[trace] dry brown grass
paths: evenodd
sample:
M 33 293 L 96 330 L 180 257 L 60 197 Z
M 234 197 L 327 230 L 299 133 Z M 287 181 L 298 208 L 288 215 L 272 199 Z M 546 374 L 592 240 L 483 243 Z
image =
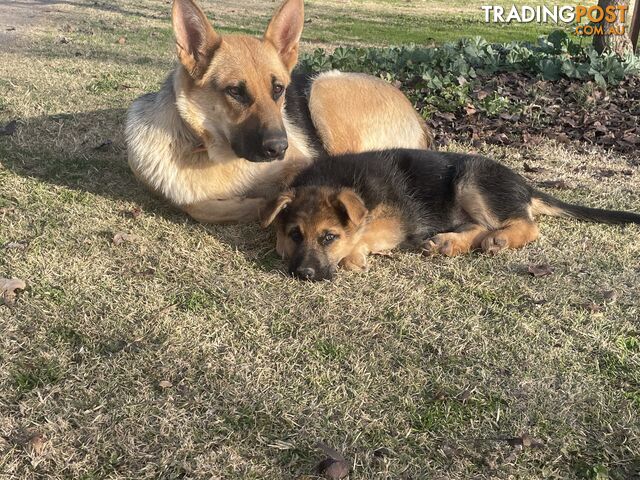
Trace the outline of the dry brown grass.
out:
M 122 133 L 123 111 L 134 97 L 157 86 L 173 61 L 164 20 L 131 16 L 121 11 L 101 10 L 99 18 L 75 15 L 111 5 L 100 1 L 95 8 L 55 2 L 42 8 L 59 11 L 15 33 L 21 36 L 0 54 L 0 124 L 20 118 L 18 133 L 0 139 L 0 246 L 24 240 L 26 249 L 0 248 L 0 277 L 22 277 L 29 285 L 13 309 L 0 305 L 0 479 L 186 478 L 265 479 L 311 478 L 320 454 L 313 444 L 322 439 L 344 452 L 353 464 L 351 479 L 591 478 L 631 479 L 638 471 L 640 459 L 640 302 L 640 228 L 603 226 L 552 219 L 542 220 L 540 241 L 529 247 L 492 258 L 484 255 L 428 259 L 406 251 L 374 260 L 369 274 L 343 274 L 333 283 L 305 284 L 286 277 L 273 250 L 273 237 L 256 226 L 203 226 L 186 219 L 138 186 L 126 167 Z M 530 149 L 496 148 L 485 151 L 521 172 L 523 161 L 548 169 L 532 180 L 565 178 L 573 189 L 557 192 L 560 197 L 594 205 L 640 210 L 640 174 L 630 160 L 613 155 L 578 155 L 550 143 Z M 542 447 L 518 449 L 505 440 L 525 432 L 544 443 Z M 533 278 L 525 272 L 531 263 L 549 263 L 556 269 L 552 276 Z M 163 2 L 143 2 L 136 12 L 161 16 L 167 7 Z M 115 246 L 111 240 L 117 231 L 136 235 L 134 241 Z M 634 172 L 598 178 L 600 168 Z M 372 455 L 381 446 L 389 450 L 383 458 Z M 124 46 L 116 43 L 123 30 L 128 38 Z M 101 151 L 94 148 L 107 140 L 113 142 Z M 138 206 L 144 211 L 135 219 L 131 212 Z M 117 2 L 126 11 L 133 4 Z

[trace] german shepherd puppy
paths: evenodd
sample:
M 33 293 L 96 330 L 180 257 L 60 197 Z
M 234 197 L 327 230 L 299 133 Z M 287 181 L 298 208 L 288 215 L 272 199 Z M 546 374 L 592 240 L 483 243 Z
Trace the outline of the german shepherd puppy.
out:
M 202 11 L 193 0 L 174 0 L 172 16 L 179 63 L 159 92 L 142 96 L 134 101 L 128 112 L 125 129 L 130 167 L 141 182 L 199 221 L 210 222 L 248 221 L 256 218 L 267 197 L 273 198 L 296 173 L 320 153 L 334 154 L 400 147 L 429 148 L 431 138 L 422 120 L 404 95 L 396 88 L 379 79 L 367 75 L 329 72 L 313 77 L 291 75 L 298 58 L 299 42 L 304 22 L 303 0 L 285 0 L 271 20 L 262 39 L 241 35 L 222 36 L 215 31 Z
M 492 254 L 508 248 L 520 248 L 538 237 L 538 228 L 534 220 L 536 213 L 607 223 L 640 223 L 640 214 L 591 208 L 565 203 L 529 186 L 525 179 L 505 166 L 482 156 L 415 150 L 391 150 L 350 155 L 327 157 L 318 160 L 295 178 L 290 189 L 271 202 L 263 213 L 262 224 L 265 228 L 275 221 L 277 234 L 277 251 L 286 261 L 291 274 L 307 280 L 331 279 L 339 265 L 349 270 L 366 270 L 368 254 L 390 250 L 402 244 L 421 248 L 432 254 L 457 255 L 476 249 Z

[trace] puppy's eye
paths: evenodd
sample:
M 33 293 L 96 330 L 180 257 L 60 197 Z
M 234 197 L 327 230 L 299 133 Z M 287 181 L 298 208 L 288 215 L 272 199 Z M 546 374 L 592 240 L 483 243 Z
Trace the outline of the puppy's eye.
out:
M 281 96 L 285 89 L 284 85 L 276 84 L 273 87 L 273 96 L 274 100 L 276 100 Z
M 339 236 L 335 234 L 328 232 L 327 231 L 320 239 L 320 243 L 324 246 L 326 246 L 330 244 L 336 240 Z
M 236 98 L 242 96 L 242 89 L 238 86 L 231 86 L 226 88 L 226 93 L 230 96 Z
M 289 232 L 289 236 L 294 243 L 299 243 L 303 240 L 303 236 L 299 228 L 295 227 Z

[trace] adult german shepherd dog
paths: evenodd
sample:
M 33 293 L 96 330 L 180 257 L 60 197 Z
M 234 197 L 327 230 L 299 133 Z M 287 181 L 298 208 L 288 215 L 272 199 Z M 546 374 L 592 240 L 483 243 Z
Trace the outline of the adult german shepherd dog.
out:
M 405 96 L 396 88 L 377 78 L 361 74 L 329 72 L 314 77 L 291 75 L 298 58 L 298 46 L 304 22 L 303 0 L 285 0 L 271 20 L 262 39 L 241 35 L 222 36 L 215 31 L 202 11 L 193 0 L 174 0 L 172 14 L 179 63 L 159 92 L 145 95 L 135 100 L 128 112 L 126 130 L 129 164 L 137 178 L 148 187 L 199 221 L 212 223 L 255 220 L 267 199 L 272 197 L 316 156 L 393 148 L 429 148 L 431 139 L 424 123 Z

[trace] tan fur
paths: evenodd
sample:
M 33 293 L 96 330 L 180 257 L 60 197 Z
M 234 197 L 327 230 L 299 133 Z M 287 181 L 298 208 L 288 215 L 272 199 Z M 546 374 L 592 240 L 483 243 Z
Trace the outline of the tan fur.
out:
M 465 213 L 469 217 L 476 223 L 485 227 L 485 229 L 497 228 L 500 224 L 498 220 L 489 209 L 483 196 L 479 189 L 474 184 L 465 182 L 458 185 L 457 199 L 459 206 Z
M 382 253 L 395 249 L 405 238 L 404 226 L 394 211 L 389 210 L 385 205 L 372 211 L 365 227 L 358 242 L 347 256 L 341 260 L 340 266 L 346 270 L 359 271 L 367 269 L 367 256 L 372 253 Z
M 532 215 L 545 215 L 557 217 L 565 217 L 569 216 L 561 208 L 549 205 L 542 200 L 537 198 L 533 198 L 531 202 L 531 211 Z
M 180 64 L 158 93 L 141 97 L 134 102 L 128 112 L 125 130 L 128 148 L 129 165 L 138 179 L 149 188 L 200 221 L 212 223 L 255 220 L 266 199 L 272 197 L 317 155 L 299 128 L 284 115 L 284 95 L 277 103 L 271 99 L 272 75 L 285 85 L 289 82 L 290 71 L 296 61 L 303 16 L 302 0 L 286 0 L 272 19 L 263 40 L 245 36 L 220 36 L 211 27 L 202 12 L 192 0 L 174 0 L 174 24 Z M 428 145 L 421 120 L 408 101 L 397 89 L 373 77 L 351 74 L 324 74 L 314 83 L 309 96 L 310 111 L 323 143 L 330 152 L 371 150 L 406 146 L 423 147 Z M 283 127 L 287 134 L 289 147 L 283 160 L 260 163 L 250 162 L 236 155 L 230 145 L 231 132 L 251 115 L 257 116 L 265 126 Z M 251 108 L 242 110 L 228 100 L 222 89 L 239 81 L 245 82 L 256 96 Z M 348 98 L 348 105 L 335 101 Z
M 525 219 L 516 219 L 505 222 L 503 228 L 489 233 L 483 238 L 481 247 L 484 252 L 494 254 L 504 249 L 516 249 L 534 241 L 538 238 L 539 232 L 538 226 L 534 221 Z
M 432 140 L 422 121 L 407 98 L 396 88 L 377 78 L 362 74 L 331 71 L 319 75 L 312 85 L 309 105 L 313 121 L 323 141 L 324 146 L 330 154 L 354 153 L 364 151 L 404 147 L 420 149 L 430 148 Z
M 468 224 L 459 228 L 454 232 L 441 233 L 434 236 L 425 243 L 425 249 L 432 254 L 442 254 L 448 256 L 454 256 L 467 253 L 480 247 L 483 240 L 489 231 L 486 226 L 475 224 Z

